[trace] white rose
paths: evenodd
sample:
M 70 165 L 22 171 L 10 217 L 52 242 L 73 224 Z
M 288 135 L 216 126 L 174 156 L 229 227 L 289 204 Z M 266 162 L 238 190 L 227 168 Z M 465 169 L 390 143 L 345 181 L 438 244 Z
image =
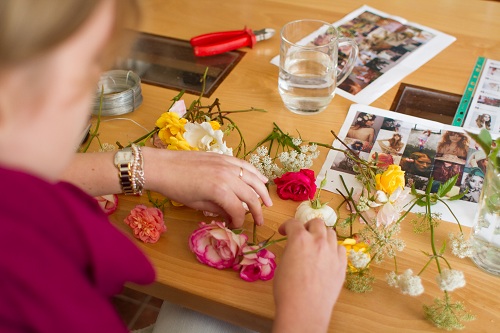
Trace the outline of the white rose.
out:
M 232 149 L 227 147 L 225 142 L 223 140 L 223 132 L 220 130 L 214 130 L 211 125 L 207 122 L 200 123 L 188 123 L 184 126 L 186 131 L 183 135 L 185 139 L 191 146 L 203 151 L 214 152 L 218 153 L 232 156 Z
M 295 214 L 295 218 L 300 221 L 304 223 L 312 219 L 317 218 L 322 219 L 325 223 L 325 225 L 330 227 L 334 226 L 337 220 L 337 215 L 334 209 L 329 206 L 325 204 L 320 207 L 316 209 L 312 207 L 310 201 L 304 201 L 298 206 Z

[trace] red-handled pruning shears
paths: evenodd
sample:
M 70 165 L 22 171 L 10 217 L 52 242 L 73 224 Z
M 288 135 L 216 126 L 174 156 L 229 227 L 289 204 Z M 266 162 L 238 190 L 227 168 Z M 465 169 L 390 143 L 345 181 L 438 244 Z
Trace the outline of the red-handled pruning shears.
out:
M 194 37 L 190 40 L 191 46 L 192 44 L 196 56 L 210 56 L 234 50 L 246 46 L 253 47 L 256 42 L 271 38 L 275 33 L 275 29 L 266 28 L 254 31 L 245 27 L 243 30 L 230 31 L 209 33 Z

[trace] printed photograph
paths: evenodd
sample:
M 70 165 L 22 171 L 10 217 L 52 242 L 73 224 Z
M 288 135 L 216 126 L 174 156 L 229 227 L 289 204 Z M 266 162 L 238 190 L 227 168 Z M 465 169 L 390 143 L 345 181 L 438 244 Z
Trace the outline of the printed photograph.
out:
M 492 93 L 500 93 L 500 83 L 495 82 L 491 81 L 485 81 L 482 87 L 482 88 L 484 91 L 488 91 Z
M 470 121 L 472 122 L 468 125 L 473 128 L 492 130 L 492 124 L 494 124 L 494 115 L 493 117 L 490 113 L 486 113 L 476 112 L 475 113 L 472 118 L 475 121 Z
M 458 132 L 449 131 L 445 131 L 441 137 L 441 139 L 438 144 L 436 152 L 436 159 L 443 160 L 449 162 L 456 163 L 464 165 L 466 161 L 470 143 L 469 138 L 466 134 Z
M 372 151 L 373 152 L 389 154 L 395 156 L 401 156 L 405 146 L 405 142 L 408 141 L 406 137 L 404 138 L 401 132 L 396 132 L 384 130 L 381 129 L 374 144 Z
M 339 152 L 336 156 L 334 161 L 331 167 L 331 169 L 345 172 L 345 173 L 354 174 L 353 167 L 355 166 L 355 162 L 353 160 L 343 153 Z M 365 160 L 369 160 L 370 156 L 368 153 L 359 151 L 354 151 L 355 154 Z
M 487 75 L 491 78 L 500 81 L 500 69 L 498 67 L 494 66 L 490 66 L 487 71 Z
M 460 192 L 465 194 L 462 200 L 479 203 L 479 199 L 483 185 L 484 181 L 484 174 L 483 170 L 477 167 L 473 167 L 471 168 L 465 168 L 465 172 L 464 172 L 462 184 L 460 188 Z
M 401 61 L 410 54 L 436 36 L 431 33 L 409 25 L 405 25 L 398 21 L 378 15 L 366 10 L 357 17 L 337 28 L 344 36 L 352 38 L 358 43 L 360 53 L 356 64 L 352 72 L 349 76 L 338 88 L 355 95 L 372 83 L 378 78 Z M 339 54 L 340 63 L 347 57 L 340 49 Z
M 363 152 L 370 152 L 380 129 L 384 119 L 371 114 L 361 112 L 356 115 L 354 120 L 347 133 L 346 138 L 357 140 L 369 143 L 363 147 Z
M 500 99 L 491 97 L 484 95 L 480 95 L 477 102 L 481 104 L 487 105 L 495 107 L 500 107 Z

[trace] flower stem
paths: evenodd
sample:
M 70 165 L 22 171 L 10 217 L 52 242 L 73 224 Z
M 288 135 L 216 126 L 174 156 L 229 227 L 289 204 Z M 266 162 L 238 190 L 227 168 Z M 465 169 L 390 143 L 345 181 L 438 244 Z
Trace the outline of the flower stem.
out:
M 430 227 L 430 235 L 431 245 L 433 256 L 434 260 L 435 259 L 438 271 L 441 275 L 441 267 L 439 261 L 439 257 L 438 257 L 435 245 L 434 229 L 434 225 L 432 220 L 430 199 L 430 195 L 426 193 L 426 203 L 427 201 L 426 214 L 427 214 Z
M 459 227 L 460 232 L 462 232 L 463 234 L 463 232 L 461 224 L 458 219 L 453 212 L 447 203 L 443 200 L 439 198 L 438 197 L 438 201 L 442 202 L 447 208 L 452 215 L 456 221 Z

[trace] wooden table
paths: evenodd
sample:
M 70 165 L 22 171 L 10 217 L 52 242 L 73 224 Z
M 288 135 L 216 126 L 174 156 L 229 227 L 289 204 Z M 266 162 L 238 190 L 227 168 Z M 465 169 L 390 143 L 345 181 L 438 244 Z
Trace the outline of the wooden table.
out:
M 270 27 L 278 31 L 286 22 L 303 18 L 313 18 L 334 22 L 365 4 L 380 10 L 455 36 L 458 40 L 412 74 L 404 78 L 403 82 L 458 94 L 462 94 L 478 55 L 500 60 L 500 2 L 473 0 L 422 0 L 418 1 L 396 0 L 377 1 L 371 0 L 234 0 L 230 1 L 214 0 L 143 0 L 144 16 L 141 31 L 184 39 L 207 32 L 240 29 L 245 25 L 255 29 Z M 249 283 L 242 280 L 231 270 L 221 271 L 199 264 L 188 248 L 187 239 L 199 221 L 208 220 L 200 213 L 185 207 L 171 207 L 164 213 L 168 230 L 157 243 L 150 246 L 136 241 L 151 259 L 157 271 L 157 283 L 147 287 L 131 286 L 147 293 L 247 327 L 265 332 L 270 330 L 274 314 L 272 281 Z M 352 102 L 337 95 L 324 113 L 313 116 L 301 116 L 293 114 L 284 107 L 277 90 L 278 68 L 269 62 L 279 51 L 279 36 L 258 44 L 248 52 L 207 102 L 216 97 L 220 99 L 224 110 L 244 109 L 250 106 L 267 109 L 265 114 L 242 114 L 234 117 L 244 134 L 248 144 L 251 148 L 272 129 L 272 122 L 276 122 L 284 130 L 294 134 L 297 129 L 305 139 L 328 143 L 332 142 L 331 129 L 338 131 Z M 434 268 L 427 271 L 422 275 L 426 293 L 416 298 L 401 295 L 398 290 L 388 287 L 384 275 L 394 268 L 387 262 L 373 267 L 376 278 L 373 292 L 364 295 L 343 290 L 332 317 L 330 332 L 436 332 L 440 331 L 424 319 L 422 305 L 431 303 L 435 297 L 442 297 L 442 293 L 436 288 Z M 482 272 L 469 259 L 461 260 L 450 255 L 453 267 L 465 271 L 467 286 L 452 293 L 453 298 L 464 302 L 469 310 L 477 316 L 477 320 L 466 324 L 466 332 L 497 332 L 500 321 L 500 293 L 498 289 L 500 279 Z M 144 103 L 135 113 L 125 115 L 151 130 L 156 119 L 170 104 L 170 100 L 177 92 L 143 84 Z M 400 256 L 400 269 L 412 268 L 417 272 L 423 265 L 425 259 L 420 251 L 429 249 L 428 235 L 415 235 L 406 224 L 401 237 L 407 241 L 407 248 Z M 279 200 L 272 186 L 270 190 L 274 203 L 273 207 L 264 209 L 266 224 L 257 231 L 261 238 L 271 236 L 282 222 L 294 215 L 297 202 Z M 109 142 L 136 138 L 144 132 L 129 121 L 112 121 L 101 124 L 101 140 Z M 149 204 L 146 195 L 140 198 L 120 196 L 119 210 L 110 217 L 126 234 L 131 233 L 122 222 L 132 207 L 139 203 Z M 389 110 L 399 86 L 395 86 L 371 105 Z M 437 237 L 441 242 L 455 226 L 449 223 L 442 223 L 437 232 Z M 324 149 L 312 169 L 318 172 L 328 152 Z M 279 258 L 285 244 L 279 243 L 271 248 Z M 324 199 L 333 198 L 333 203 L 339 203 L 339 197 L 325 192 Z M 252 221 L 249 216 L 245 226 L 250 232 Z M 186 102 L 191 102 L 196 96 L 184 95 Z

